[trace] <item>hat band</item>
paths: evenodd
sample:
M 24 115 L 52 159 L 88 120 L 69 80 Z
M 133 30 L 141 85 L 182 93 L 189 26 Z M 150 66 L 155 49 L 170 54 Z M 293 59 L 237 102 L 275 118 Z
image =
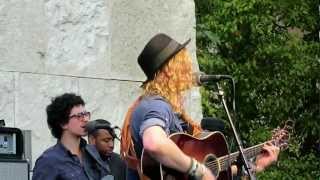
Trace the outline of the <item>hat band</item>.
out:
M 180 45 L 181 44 L 179 44 L 174 41 L 170 41 L 168 45 L 164 48 L 161 51 L 155 58 L 155 60 L 156 66 L 155 66 L 157 69 L 165 62 Z

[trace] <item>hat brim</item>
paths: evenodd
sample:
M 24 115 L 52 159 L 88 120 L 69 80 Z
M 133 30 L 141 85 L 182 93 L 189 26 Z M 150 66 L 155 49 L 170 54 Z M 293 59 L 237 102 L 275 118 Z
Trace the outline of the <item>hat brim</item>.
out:
M 188 40 L 179 46 L 173 51 L 172 52 L 170 56 L 168 56 L 168 58 L 163 63 L 161 66 L 162 67 L 175 55 L 181 50 L 184 48 L 190 43 L 191 39 L 190 37 Z M 144 82 L 143 81 L 140 87 L 142 87 L 148 82 L 154 79 L 147 78 Z M 161 69 L 160 67 L 159 69 Z

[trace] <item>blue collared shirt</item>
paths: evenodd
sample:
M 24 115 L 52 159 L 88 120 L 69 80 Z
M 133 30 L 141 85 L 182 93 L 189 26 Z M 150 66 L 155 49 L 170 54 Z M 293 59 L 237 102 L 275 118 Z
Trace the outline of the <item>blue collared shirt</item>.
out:
M 68 150 L 59 142 L 57 144 L 51 147 L 44 152 L 36 161 L 33 171 L 33 175 L 32 180 L 87 180 L 89 179 L 85 173 L 84 169 L 81 163 L 79 158 L 75 155 L 74 155 Z

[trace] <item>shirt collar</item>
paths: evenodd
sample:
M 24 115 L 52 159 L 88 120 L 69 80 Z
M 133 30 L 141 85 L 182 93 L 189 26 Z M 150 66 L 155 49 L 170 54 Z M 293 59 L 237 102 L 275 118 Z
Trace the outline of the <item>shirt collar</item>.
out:
M 62 151 L 63 152 L 65 156 L 73 156 L 73 154 L 60 142 L 62 141 L 58 141 L 56 145 L 58 149 Z M 86 140 L 82 138 L 80 140 L 80 149 L 82 150 L 87 144 Z

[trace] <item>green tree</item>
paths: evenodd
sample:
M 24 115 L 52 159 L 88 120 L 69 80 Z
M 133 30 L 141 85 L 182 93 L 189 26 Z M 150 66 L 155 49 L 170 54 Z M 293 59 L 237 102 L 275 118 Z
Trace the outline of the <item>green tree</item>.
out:
M 235 123 L 240 134 L 246 145 L 252 145 L 267 140 L 270 136 L 270 131 L 286 119 L 290 118 L 295 122 L 295 126 L 288 150 L 282 153 L 276 167 L 274 166 L 259 175 L 259 179 L 315 179 L 320 178 L 320 102 L 320 48 L 319 37 L 320 21 L 317 1 L 311 0 L 284 0 L 280 1 L 270 0 L 203 0 L 196 1 L 197 31 L 197 52 L 200 69 L 209 74 L 229 74 L 233 76 L 236 82 L 236 95 L 237 119 Z M 215 86 L 209 85 L 202 89 L 202 100 L 204 116 L 217 116 L 223 118 L 227 117 L 217 98 L 212 92 Z M 232 95 L 230 85 L 222 83 L 229 97 Z

